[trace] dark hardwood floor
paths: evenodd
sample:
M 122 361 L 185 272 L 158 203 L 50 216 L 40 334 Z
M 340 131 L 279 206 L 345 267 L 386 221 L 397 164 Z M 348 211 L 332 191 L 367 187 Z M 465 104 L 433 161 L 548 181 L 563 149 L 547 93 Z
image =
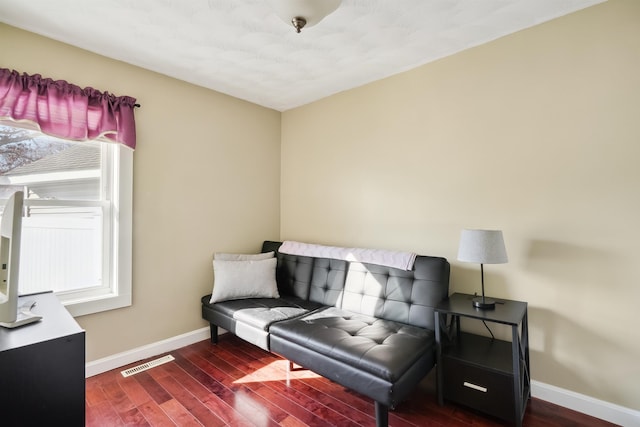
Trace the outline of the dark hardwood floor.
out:
M 86 379 L 86 426 L 93 426 L 269 426 L 374 426 L 374 404 L 370 399 L 303 369 L 288 370 L 288 361 L 264 351 L 229 334 L 221 335 L 218 346 L 204 341 L 170 352 L 176 360 L 126 378 L 119 374 L 121 370 L 138 365 L 143 361 Z M 398 427 L 421 426 L 502 426 L 508 424 L 452 404 L 438 406 L 434 390 L 434 378 L 430 374 L 404 404 L 390 412 L 389 425 Z M 611 426 L 612 424 L 536 399 L 530 399 L 524 420 L 524 426 Z

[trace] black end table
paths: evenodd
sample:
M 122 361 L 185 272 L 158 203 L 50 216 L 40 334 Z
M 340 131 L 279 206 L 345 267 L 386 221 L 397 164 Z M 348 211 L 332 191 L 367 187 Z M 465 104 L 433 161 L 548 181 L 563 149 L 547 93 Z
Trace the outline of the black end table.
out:
M 518 301 L 496 299 L 495 309 L 477 309 L 472 304 L 473 295 L 455 293 L 435 308 L 435 324 L 437 348 L 437 387 L 438 401 L 442 405 L 445 399 L 462 404 L 521 426 L 524 413 L 530 394 L 530 374 L 528 332 L 527 303 Z M 508 325 L 512 330 L 512 338 L 510 342 L 460 331 L 460 317 Z M 447 327 L 447 319 L 450 315 L 450 322 Z

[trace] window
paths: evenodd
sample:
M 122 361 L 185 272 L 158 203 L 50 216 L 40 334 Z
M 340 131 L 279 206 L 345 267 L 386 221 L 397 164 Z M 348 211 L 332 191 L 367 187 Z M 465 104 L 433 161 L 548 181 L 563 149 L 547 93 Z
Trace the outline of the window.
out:
M 57 294 L 73 315 L 77 316 L 131 305 L 131 292 L 132 150 L 119 144 L 96 141 L 88 142 L 76 142 L 55 138 L 31 129 L 19 127 L 14 122 L 0 124 L 0 206 L 13 191 L 23 190 L 25 194 L 25 215 L 23 225 L 19 292 L 23 294 L 52 290 Z

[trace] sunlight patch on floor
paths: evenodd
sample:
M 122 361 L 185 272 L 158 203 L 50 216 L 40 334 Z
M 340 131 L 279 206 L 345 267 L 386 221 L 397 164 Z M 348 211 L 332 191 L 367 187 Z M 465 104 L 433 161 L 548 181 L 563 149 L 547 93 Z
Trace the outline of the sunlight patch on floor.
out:
M 289 362 L 286 360 L 279 360 L 271 363 L 234 381 L 234 383 L 248 383 L 257 382 L 280 381 L 286 381 L 288 385 L 291 379 L 321 378 L 321 376 L 309 370 L 304 369 L 294 365 L 294 372 L 289 372 L 288 368 Z

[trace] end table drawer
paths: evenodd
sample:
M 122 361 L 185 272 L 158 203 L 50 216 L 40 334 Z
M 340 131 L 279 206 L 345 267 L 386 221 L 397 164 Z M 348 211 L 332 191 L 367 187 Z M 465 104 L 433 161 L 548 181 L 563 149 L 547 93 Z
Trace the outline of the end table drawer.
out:
M 493 415 L 506 420 L 513 420 L 515 412 L 513 390 L 513 376 L 471 365 L 457 359 L 443 356 L 443 370 L 444 382 L 443 386 L 444 398 Z

